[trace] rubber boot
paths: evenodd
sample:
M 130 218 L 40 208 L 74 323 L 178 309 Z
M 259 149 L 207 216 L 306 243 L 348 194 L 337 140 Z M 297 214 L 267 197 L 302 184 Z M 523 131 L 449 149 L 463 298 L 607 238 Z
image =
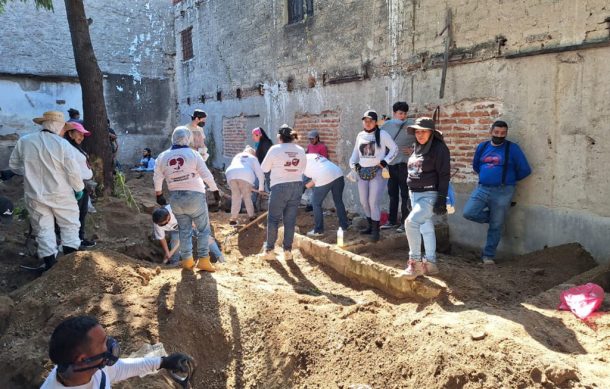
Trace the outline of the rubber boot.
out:
M 200 270 L 210 272 L 215 272 L 216 270 L 214 266 L 212 264 L 208 255 L 207 257 L 199 258 L 197 265 L 197 269 Z
M 380 222 L 378 221 L 372 221 L 372 233 L 370 238 L 372 242 L 375 242 L 379 241 L 380 237 Z
M 192 270 L 195 264 L 195 262 L 192 257 L 189 258 L 181 261 L 181 264 L 182 268 L 188 270 Z
M 372 219 L 369 217 L 367 217 L 368 225 L 368 227 L 360 230 L 360 234 L 368 235 L 372 233 Z
M 57 263 L 56 257 L 55 255 L 51 255 L 43 258 L 44 262 L 44 269 L 43 271 L 49 270 L 51 267 Z
M 63 248 L 63 254 L 66 255 L 75 252 L 80 250 L 71 247 L 65 246 Z

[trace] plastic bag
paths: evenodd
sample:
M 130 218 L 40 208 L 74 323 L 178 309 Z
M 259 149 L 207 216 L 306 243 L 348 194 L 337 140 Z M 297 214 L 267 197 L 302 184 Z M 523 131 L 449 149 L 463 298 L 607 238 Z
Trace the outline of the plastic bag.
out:
M 447 203 L 447 214 L 451 214 L 455 213 L 455 193 L 453 187 L 451 183 L 449 183 L 448 189 L 447 200 L 446 205 Z
M 587 284 L 577 286 L 561 292 L 560 297 L 561 302 L 558 308 L 560 310 L 569 310 L 581 319 L 585 319 L 588 317 L 600 307 L 604 300 L 604 291 L 602 287 L 593 283 L 587 283 Z

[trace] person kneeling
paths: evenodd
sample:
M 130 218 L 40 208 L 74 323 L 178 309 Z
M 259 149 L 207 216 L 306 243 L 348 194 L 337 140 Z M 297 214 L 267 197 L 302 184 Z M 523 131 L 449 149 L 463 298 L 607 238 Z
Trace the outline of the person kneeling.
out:
M 118 341 L 107 335 L 104 329 L 94 317 L 88 316 L 76 316 L 62 321 L 52 333 L 49 345 L 49 357 L 56 365 L 42 385 L 40 389 L 57 389 L 75 387 L 86 389 L 110 388 L 112 384 L 136 376 L 156 372 L 160 369 L 166 369 L 185 373 L 189 370 L 187 364 L 193 360 L 190 356 L 180 353 L 174 353 L 164 357 L 130 358 L 119 358 L 120 350 Z

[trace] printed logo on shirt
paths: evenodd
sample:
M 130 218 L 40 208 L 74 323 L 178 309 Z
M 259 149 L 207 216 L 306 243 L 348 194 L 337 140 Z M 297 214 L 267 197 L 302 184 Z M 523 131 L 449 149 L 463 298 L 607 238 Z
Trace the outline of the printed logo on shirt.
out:
M 173 168 L 176 171 L 182 170 L 181 169 L 185 162 L 185 158 L 182 156 L 178 156 L 171 158 L 168 162 L 168 166 Z
M 375 141 L 374 141 L 367 143 L 363 143 L 359 146 L 359 150 L 362 157 L 363 158 L 374 158 L 375 156 Z
M 499 165 L 502 165 L 502 157 L 497 154 L 493 153 L 484 157 L 482 160 L 484 167 L 488 168 L 492 168 Z
M 413 156 L 409 158 L 408 163 L 408 175 L 412 177 L 418 177 L 420 176 L 422 172 L 423 160 L 423 155 L 419 155 L 421 156 Z
M 285 160 L 284 166 L 284 170 L 286 171 L 293 172 L 298 170 L 299 169 L 294 169 L 291 167 L 296 167 L 300 164 L 300 160 L 298 157 L 298 153 L 296 152 L 285 152 L 285 153 L 289 159 Z

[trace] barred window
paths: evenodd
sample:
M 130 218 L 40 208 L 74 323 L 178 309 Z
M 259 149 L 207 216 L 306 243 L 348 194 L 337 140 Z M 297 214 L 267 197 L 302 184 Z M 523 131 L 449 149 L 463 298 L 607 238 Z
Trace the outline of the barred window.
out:
M 303 20 L 305 16 L 313 16 L 313 0 L 288 0 L 288 22 L 289 24 L 298 22 Z
M 194 57 L 192 40 L 192 27 L 189 27 L 181 32 L 182 54 L 182 61 L 186 61 Z

